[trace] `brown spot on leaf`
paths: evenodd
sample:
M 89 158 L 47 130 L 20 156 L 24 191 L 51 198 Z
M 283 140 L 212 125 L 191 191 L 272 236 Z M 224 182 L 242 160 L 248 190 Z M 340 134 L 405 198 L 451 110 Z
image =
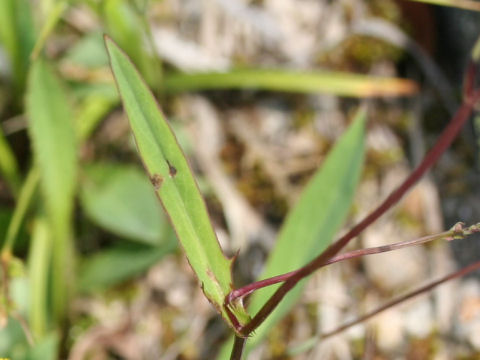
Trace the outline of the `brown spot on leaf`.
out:
M 170 177 L 175 177 L 176 173 L 177 175 L 177 169 L 168 161 L 170 160 L 166 160 L 169 168 L 169 171 Z
M 163 180 L 162 176 L 159 174 L 152 174 L 154 175 L 150 177 L 150 180 L 156 191 L 159 190 L 162 184 Z

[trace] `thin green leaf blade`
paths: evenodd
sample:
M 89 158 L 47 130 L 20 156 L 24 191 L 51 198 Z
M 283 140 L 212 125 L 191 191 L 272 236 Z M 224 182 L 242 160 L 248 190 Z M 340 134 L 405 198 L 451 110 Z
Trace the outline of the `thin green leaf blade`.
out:
M 106 45 L 110 58 L 111 66 L 123 104 L 128 116 L 140 155 L 157 194 L 168 214 L 188 259 L 200 282 L 205 295 L 223 316 L 228 323 L 232 324 L 223 306 L 224 298 L 232 288 L 231 265 L 233 260 L 224 256 L 214 232 L 204 203 L 187 162 L 170 127 L 159 109 L 153 96 L 128 58 L 110 39 L 106 37 Z M 245 324 L 249 318 L 243 307 L 237 306 L 232 311 L 241 324 Z
M 46 206 L 56 228 L 64 228 L 69 223 L 73 207 L 73 199 L 76 183 L 76 138 L 72 120 L 72 116 L 64 90 L 56 76 L 44 60 L 40 59 L 33 64 L 29 80 L 29 90 L 27 96 L 27 106 L 29 133 L 31 139 L 36 162 L 39 167 L 42 190 L 45 196 Z
M 54 242 L 52 259 L 53 265 L 52 290 L 54 315 L 59 319 L 64 316 L 68 297 L 72 263 L 72 254 L 73 248 L 71 223 L 73 211 L 77 167 L 76 150 L 76 138 L 73 125 L 72 116 L 64 90 L 56 75 L 42 58 L 33 63 L 29 76 L 26 104 L 28 119 L 28 129 L 32 144 L 35 160 L 40 176 L 40 187 L 45 203 L 45 207 Z
M 315 71 L 298 71 L 282 69 L 234 69 L 227 72 L 183 73 L 166 74 L 164 82 L 165 91 L 172 93 L 187 91 L 218 89 L 247 89 L 251 88 L 272 91 L 308 93 L 326 93 L 341 96 L 365 98 L 370 97 L 408 96 L 418 92 L 418 86 L 414 81 L 397 78 L 379 77 L 343 72 Z
M 60 20 L 62 15 L 68 6 L 68 2 L 65 0 L 58 2 L 49 8 L 46 18 L 37 40 L 32 51 L 32 59 L 36 59 L 45 45 L 48 38 Z
M 4 242 L 2 245 L 2 256 L 9 257 L 11 254 L 23 221 L 36 191 L 39 180 L 39 173 L 37 168 L 33 167 L 29 172 L 19 192 L 17 203 L 14 210 L 7 229 Z

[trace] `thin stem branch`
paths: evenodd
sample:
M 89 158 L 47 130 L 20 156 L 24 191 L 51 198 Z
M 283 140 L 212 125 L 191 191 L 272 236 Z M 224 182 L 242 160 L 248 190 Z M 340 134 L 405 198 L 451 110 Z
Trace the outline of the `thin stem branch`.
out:
M 368 313 L 363 315 L 356 319 L 346 323 L 338 328 L 320 335 L 320 339 L 324 339 L 335 335 L 351 327 L 370 319 L 378 314 L 399 304 L 400 303 L 427 292 L 444 283 L 453 279 L 461 277 L 480 268 L 480 261 L 477 262 L 430 283 L 415 290 L 390 301 L 382 306 Z
M 424 158 L 418 166 L 402 184 L 395 190 L 372 212 L 346 234 L 331 245 L 323 252 L 309 263 L 291 274 L 281 287 L 280 286 L 268 301 L 264 305 L 248 324 L 243 327 L 241 331 L 242 335 L 247 336 L 259 326 L 278 305 L 285 295 L 301 280 L 323 266 L 328 260 L 334 256 L 354 238 L 375 221 L 402 198 L 410 189 L 433 165 L 451 144 L 458 134 L 460 130 L 469 118 L 473 110 L 474 105 L 480 100 L 480 90 L 475 90 L 467 86 L 464 96 L 464 101 L 453 117 L 448 125 L 442 133 L 436 144 Z M 467 76 L 472 76 L 470 71 Z M 470 77 L 466 81 L 471 81 Z
M 312 337 L 303 343 L 288 350 L 287 354 L 291 356 L 297 355 L 310 349 L 319 341 L 336 335 L 356 325 L 363 323 L 368 320 L 369 320 L 380 313 L 389 309 L 405 301 L 428 292 L 440 285 L 453 279 L 461 277 L 473 271 L 480 269 L 480 261 L 460 270 L 450 274 L 442 278 L 423 286 L 422 287 L 400 297 L 392 300 L 380 307 L 372 311 L 344 324 L 333 330 Z
M 1 250 L 1 256 L 2 260 L 8 262 L 12 254 L 11 254 L 21 225 L 29 208 L 32 199 L 35 193 L 35 191 L 39 182 L 39 173 L 37 168 L 33 167 L 29 172 L 19 194 L 17 204 L 7 229 L 4 243 Z
M 392 251 L 407 247 L 414 246 L 441 239 L 450 240 L 461 238 L 474 232 L 480 231 L 480 223 L 472 226 L 466 229 L 463 229 L 462 224 L 460 222 L 451 229 L 440 233 L 419 238 L 370 248 L 353 250 L 349 252 L 332 257 L 321 266 L 323 267 L 338 262 L 375 254 Z M 240 298 L 247 296 L 256 290 L 276 284 L 287 280 L 293 276 L 299 270 L 296 270 L 291 272 L 255 282 L 240 288 L 231 291 L 226 299 L 225 306 Z
M 235 336 L 235 337 L 231 355 L 230 360 L 241 360 L 246 340 L 246 338 L 240 337 L 236 335 Z

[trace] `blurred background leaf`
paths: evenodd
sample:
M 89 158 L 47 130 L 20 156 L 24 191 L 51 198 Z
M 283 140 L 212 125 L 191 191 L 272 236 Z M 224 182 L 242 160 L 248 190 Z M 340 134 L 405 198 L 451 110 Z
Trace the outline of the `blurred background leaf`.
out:
M 90 219 L 105 229 L 121 237 L 152 245 L 159 245 L 168 225 L 160 204 L 155 196 L 153 188 L 144 174 L 137 167 L 104 163 L 97 163 L 85 167 L 81 187 L 81 204 Z
M 359 97 L 363 98 L 367 97 L 412 95 L 418 91 L 418 87 L 413 81 L 402 79 L 376 77 L 349 73 L 332 72 L 290 71 L 282 69 L 277 70 L 247 69 L 239 69 L 226 72 L 208 73 L 181 73 L 165 75 L 165 91 L 174 93 L 188 91 L 215 89 L 252 89 L 287 92 L 310 93 L 328 93 L 340 96 Z
M 82 292 L 97 292 L 103 290 L 139 275 L 163 258 L 167 254 L 177 249 L 177 239 L 172 229 L 164 234 L 162 242 L 154 246 L 149 246 L 124 242 L 99 252 L 87 258 L 81 263 L 79 277 L 79 290 Z
M 28 113 L 29 131 L 35 156 L 35 162 L 39 169 L 41 187 L 52 235 L 54 240 L 52 261 L 53 265 L 52 291 L 53 303 L 53 310 L 58 320 L 64 316 L 67 310 L 66 306 L 73 274 L 72 253 L 73 249 L 72 236 L 73 238 L 72 220 L 75 190 L 77 178 L 77 149 L 71 107 L 59 80 L 49 65 L 43 59 L 39 59 L 33 63 L 29 78 L 29 85 L 26 104 Z

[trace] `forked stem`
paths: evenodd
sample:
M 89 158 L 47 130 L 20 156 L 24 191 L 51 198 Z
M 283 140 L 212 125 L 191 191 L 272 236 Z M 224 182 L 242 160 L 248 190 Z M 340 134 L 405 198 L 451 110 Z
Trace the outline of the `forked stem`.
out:
M 475 71 L 473 62 L 467 69 L 465 92 L 463 103 L 441 135 L 434 146 L 419 165 L 401 185 L 395 190 L 372 212 L 346 234 L 331 245 L 323 252 L 309 263 L 300 269 L 289 274 L 285 274 L 285 281 L 268 300 L 248 324 L 239 330 L 242 335 L 247 336 L 259 326 L 263 323 L 263 322 L 278 305 L 285 295 L 301 280 L 323 266 L 354 238 L 374 222 L 390 208 L 400 200 L 407 192 L 432 166 L 451 144 L 458 134 L 460 130 L 469 118 L 473 110 L 474 105 L 480 100 L 480 90 L 473 87 Z
M 364 256 L 393 251 L 407 247 L 414 246 L 441 239 L 449 240 L 460 239 L 472 234 L 480 231 L 480 223 L 476 224 L 464 229 L 463 224 L 459 222 L 449 230 L 444 232 L 415 239 L 370 248 L 354 250 L 349 252 L 332 257 L 321 266 L 323 267 L 338 262 L 352 259 Z M 296 270 L 291 272 L 255 282 L 240 288 L 234 290 L 230 292 L 225 301 L 225 306 L 229 306 L 233 302 L 246 296 L 259 289 L 283 282 L 292 277 L 298 270 Z

